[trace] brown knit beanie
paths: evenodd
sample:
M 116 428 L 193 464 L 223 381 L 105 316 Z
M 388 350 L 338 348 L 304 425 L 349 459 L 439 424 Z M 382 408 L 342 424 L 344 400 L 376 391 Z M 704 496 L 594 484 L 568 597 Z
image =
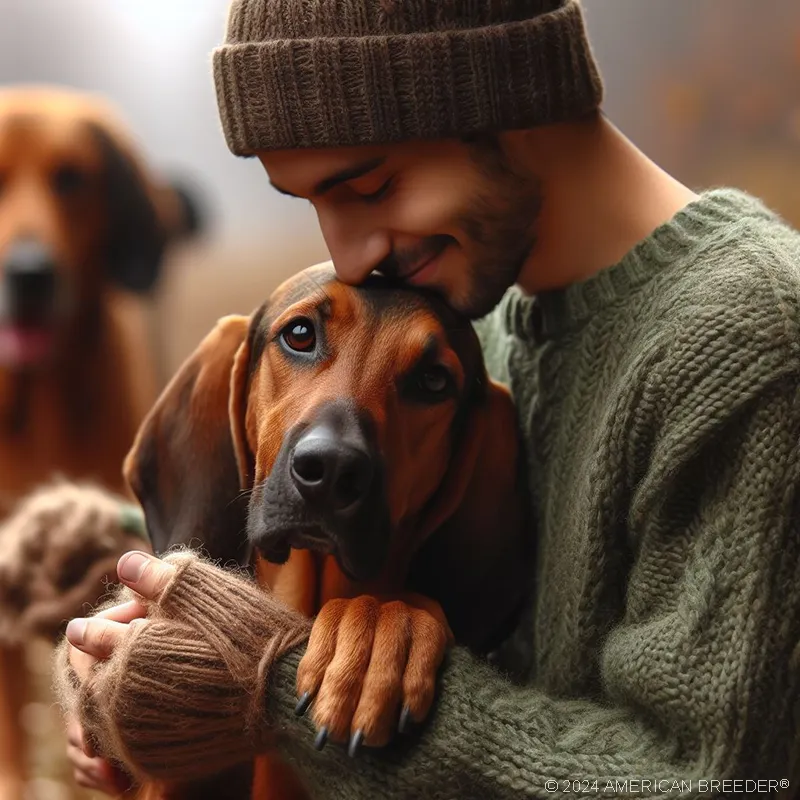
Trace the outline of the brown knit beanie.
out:
M 260 150 L 334 147 L 457 137 L 486 131 L 520 129 L 578 118 L 600 106 L 603 85 L 587 39 L 580 0 L 232 0 L 225 43 L 213 53 L 214 72 L 222 125 L 232 153 L 246 156 Z

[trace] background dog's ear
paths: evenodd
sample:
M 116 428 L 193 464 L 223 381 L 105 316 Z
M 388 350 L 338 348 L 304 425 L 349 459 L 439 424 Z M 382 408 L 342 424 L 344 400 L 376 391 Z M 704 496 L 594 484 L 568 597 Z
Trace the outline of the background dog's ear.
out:
M 207 231 L 209 223 L 209 215 L 205 197 L 196 184 L 182 179 L 174 178 L 157 186 L 156 190 L 158 194 L 160 215 L 166 234 L 168 243 L 192 239 Z
M 531 533 L 526 470 L 513 403 L 506 388 L 489 380 L 486 394 L 467 419 L 462 440 L 451 461 L 452 465 L 424 523 L 427 537 L 413 558 L 409 578 L 414 590 L 439 600 L 457 639 L 481 652 L 493 651 L 512 631 L 532 584 L 535 541 Z
M 122 289 L 141 294 L 151 292 L 156 286 L 167 247 L 171 242 L 196 236 L 205 226 L 205 217 L 197 189 L 178 182 L 166 182 L 160 185 L 151 179 L 127 142 L 115 133 L 96 123 L 92 128 L 104 158 L 108 215 L 109 219 L 107 262 L 110 279 Z
M 231 316 L 221 319 L 174 376 L 141 426 L 124 465 L 125 478 L 142 506 L 154 550 L 158 554 L 177 544 L 200 547 L 213 559 L 248 565 L 251 556 L 246 534 L 247 497 L 241 490 L 241 465 L 246 461 L 240 452 L 241 425 L 232 427 L 231 420 L 235 414 L 243 418 L 244 408 L 234 407 L 244 403 L 246 394 L 241 384 L 246 383 L 249 358 L 249 317 Z

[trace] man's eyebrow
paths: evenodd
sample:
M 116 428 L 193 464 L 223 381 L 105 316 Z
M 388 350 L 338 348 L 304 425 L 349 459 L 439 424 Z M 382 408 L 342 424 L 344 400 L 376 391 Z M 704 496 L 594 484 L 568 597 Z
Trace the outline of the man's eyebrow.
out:
M 385 156 L 383 157 L 376 157 L 345 168 L 334 174 L 319 181 L 315 186 L 313 190 L 312 196 L 318 196 L 323 195 L 330 191 L 337 186 L 348 181 L 357 179 L 371 172 L 384 164 L 386 160 Z M 278 185 L 271 181 L 273 188 L 282 194 L 294 197 L 298 197 L 293 193 L 284 189 Z

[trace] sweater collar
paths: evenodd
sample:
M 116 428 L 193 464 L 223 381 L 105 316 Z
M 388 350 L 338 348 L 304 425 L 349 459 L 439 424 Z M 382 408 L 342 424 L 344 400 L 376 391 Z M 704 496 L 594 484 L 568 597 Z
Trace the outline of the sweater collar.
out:
M 557 337 L 580 326 L 601 310 L 630 295 L 650 280 L 664 268 L 686 257 L 688 253 L 707 243 L 709 237 L 746 217 L 752 218 L 775 219 L 775 215 L 758 200 L 737 189 L 716 189 L 705 192 L 632 248 L 619 262 L 586 279 L 563 288 L 528 296 L 515 286 L 507 294 L 504 303 L 504 313 L 507 330 L 522 339 L 538 342 Z

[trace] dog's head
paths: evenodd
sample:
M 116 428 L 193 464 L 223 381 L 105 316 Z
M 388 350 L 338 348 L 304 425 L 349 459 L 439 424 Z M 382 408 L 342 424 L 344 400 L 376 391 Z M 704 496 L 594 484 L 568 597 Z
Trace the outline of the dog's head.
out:
M 508 555 L 509 541 L 520 534 L 519 469 L 514 410 L 506 390 L 488 380 L 475 331 L 434 296 L 403 288 L 375 275 L 357 289 L 338 282 L 327 264 L 290 278 L 252 317 L 224 317 L 173 378 L 140 430 L 125 467 L 127 480 L 144 507 L 156 551 L 160 552 L 177 543 L 201 542 L 213 557 L 246 563 L 253 548 L 272 563 L 284 563 L 293 547 L 333 554 L 346 577 L 361 584 L 399 572 L 402 583 L 417 553 L 431 540 L 453 537 L 462 553 L 453 566 L 487 569 L 493 556 Z
M 140 293 L 153 289 L 166 247 L 172 240 L 195 233 L 200 228 L 200 214 L 191 191 L 158 182 L 147 172 L 123 126 L 116 121 L 112 111 L 93 98 L 62 89 L 28 87 L 0 90 L 0 363 L 12 368 L 37 364 L 56 351 L 62 331 L 86 315 L 109 285 Z

